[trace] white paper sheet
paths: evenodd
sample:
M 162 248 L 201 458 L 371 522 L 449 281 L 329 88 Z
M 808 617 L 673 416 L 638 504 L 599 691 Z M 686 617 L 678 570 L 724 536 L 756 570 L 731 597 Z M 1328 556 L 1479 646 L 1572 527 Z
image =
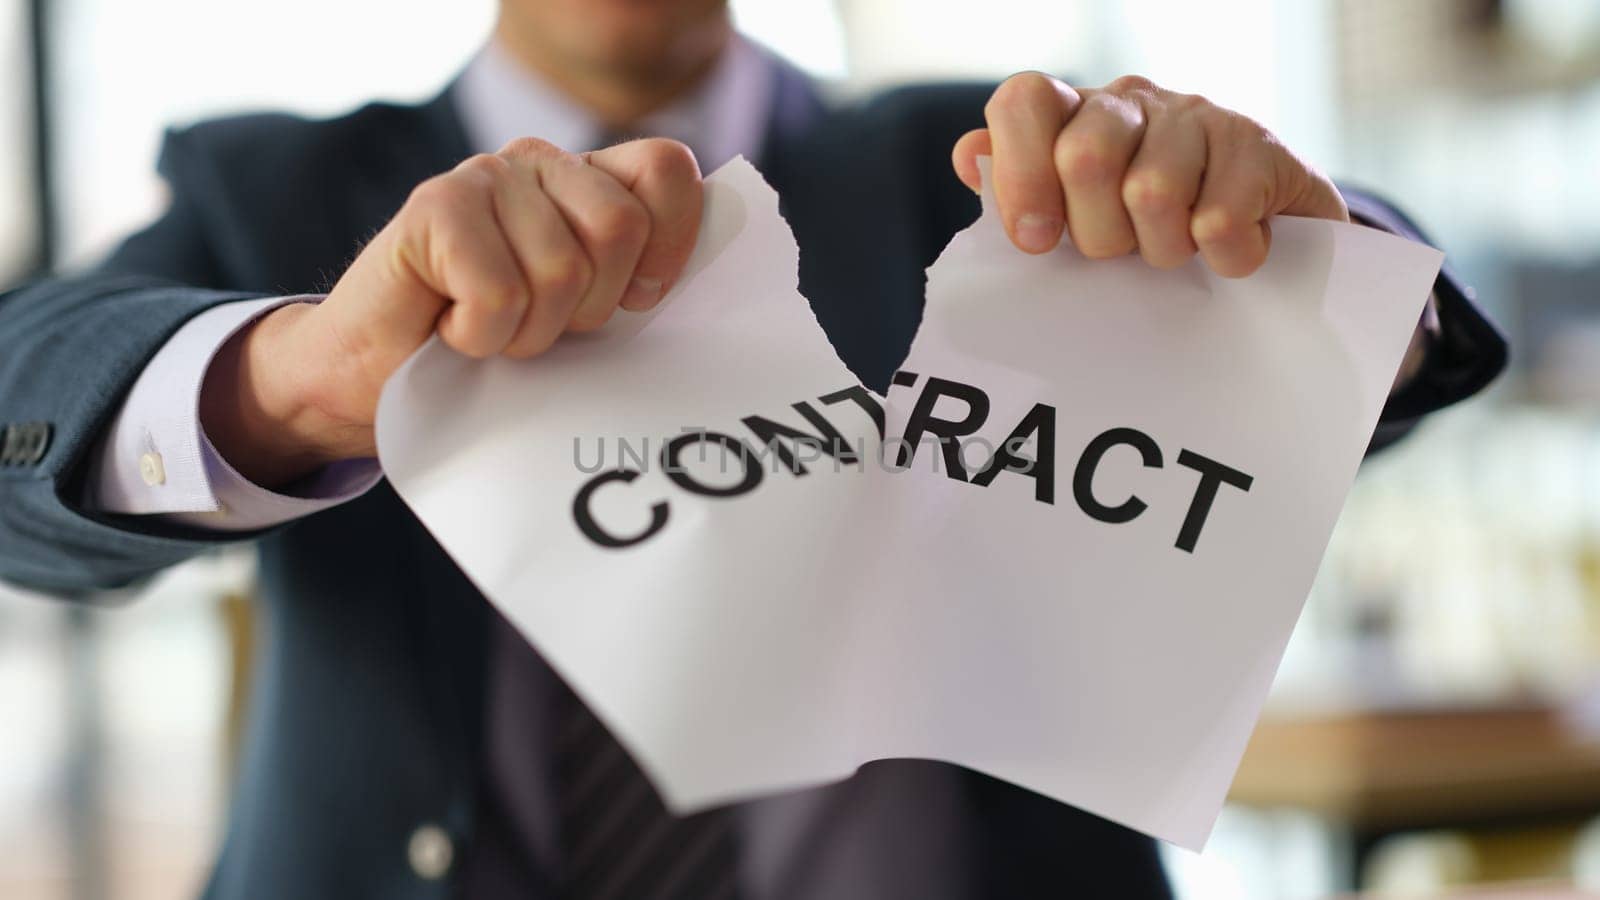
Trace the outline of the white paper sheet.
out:
M 837 358 L 796 287 L 796 248 L 770 188 L 740 159 L 710 176 L 702 236 L 686 276 L 654 313 L 620 316 L 598 333 L 566 338 L 534 361 L 470 361 L 434 341 L 417 353 L 387 384 L 377 421 L 381 460 L 394 486 L 465 572 L 620 737 L 672 806 L 681 811 L 844 778 L 869 759 L 924 756 L 964 764 L 1192 849 L 1207 838 L 1441 259 L 1439 252 L 1374 230 L 1317 220 L 1278 218 L 1269 262 L 1247 280 L 1220 279 L 1198 262 L 1164 273 L 1133 258 L 1088 262 L 1068 246 L 1035 258 L 1012 249 L 990 207 L 931 268 L 925 317 L 902 371 L 916 374 L 881 401 L 889 442 L 882 446 L 870 409 L 876 404 Z M 853 467 L 788 444 L 807 474 L 797 476 L 774 455 L 743 465 L 708 433 L 757 445 L 752 415 L 815 435 L 820 427 L 791 405 L 801 402 L 865 455 Z M 924 442 L 903 472 L 892 465 L 920 399 L 934 418 L 961 423 L 980 390 L 989 410 L 958 443 L 967 478 L 952 478 L 940 445 Z M 1022 422 L 1053 422 L 1053 449 L 1035 427 L 1011 446 L 1034 467 L 976 477 Z M 1202 522 L 1190 519 L 1202 482 L 1216 489 Z M 676 474 L 663 470 L 663 442 L 684 442 Z

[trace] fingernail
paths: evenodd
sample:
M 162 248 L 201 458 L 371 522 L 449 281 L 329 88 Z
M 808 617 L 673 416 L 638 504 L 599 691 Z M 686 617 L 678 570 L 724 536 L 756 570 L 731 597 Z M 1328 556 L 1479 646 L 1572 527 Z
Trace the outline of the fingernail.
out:
M 1058 242 L 1063 226 L 1062 220 L 1051 216 L 1030 213 L 1023 215 L 1017 219 L 1015 226 L 1016 239 L 1021 248 L 1032 253 L 1041 253 L 1050 249 Z
M 647 309 L 658 300 L 662 292 L 663 282 L 658 279 L 642 277 L 634 277 L 631 282 L 621 301 L 621 306 L 625 309 L 632 311 Z

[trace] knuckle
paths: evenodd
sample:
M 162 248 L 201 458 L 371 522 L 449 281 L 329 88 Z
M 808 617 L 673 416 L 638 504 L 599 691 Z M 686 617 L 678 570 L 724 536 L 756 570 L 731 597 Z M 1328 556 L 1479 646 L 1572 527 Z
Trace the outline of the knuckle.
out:
M 521 309 L 526 301 L 525 293 L 521 285 L 499 279 L 495 279 L 485 283 L 467 302 L 492 320 L 512 311 Z
M 1059 103 L 1061 94 L 1056 80 L 1040 72 L 1029 71 L 1016 74 L 1007 79 L 997 88 L 986 106 L 986 111 L 1006 111 L 1036 107 L 1040 105 Z
M 473 192 L 486 196 L 496 190 L 497 185 L 503 181 L 510 171 L 510 164 L 505 160 L 491 154 L 477 154 L 465 160 L 446 176 L 448 183 L 464 196 Z
M 404 207 L 414 211 L 437 209 L 447 204 L 449 196 L 454 192 L 445 175 L 430 178 L 416 185 L 409 195 Z
M 463 177 L 462 172 L 451 172 L 428 179 L 414 188 L 406 203 L 407 209 L 429 221 L 459 222 L 466 218 L 476 199 L 481 196 L 482 183 L 472 178 Z
M 1237 234 L 1247 223 L 1238 210 L 1229 205 L 1219 204 L 1197 211 L 1191 225 L 1192 238 L 1199 243 L 1204 244 L 1221 242 Z
M 1105 91 L 1115 94 L 1147 93 L 1152 94 L 1160 92 L 1161 88 L 1148 78 L 1135 74 L 1127 74 L 1117 78 L 1106 85 Z
M 573 252 L 554 257 L 536 276 L 536 292 L 545 297 L 580 297 L 587 289 L 593 278 L 593 265 L 581 253 Z
M 1168 102 L 1170 106 L 1174 111 L 1186 113 L 1193 113 L 1215 108 L 1209 99 L 1200 94 L 1174 94 L 1169 97 Z
M 1115 150 L 1106 139 L 1097 136 L 1064 134 L 1055 146 L 1055 162 L 1061 179 L 1068 187 L 1100 184 L 1116 174 L 1118 166 Z
M 1136 214 L 1147 215 L 1158 215 L 1171 213 L 1183 208 L 1185 193 L 1180 187 L 1177 179 L 1167 172 L 1159 169 L 1152 169 L 1131 174 L 1123 183 L 1122 198 L 1125 206 Z
M 699 179 L 700 175 L 698 164 L 691 149 L 681 142 L 664 138 L 649 138 L 640 142 L 646 168 L 674 180 Z
M 1079 114 L 1112 115 L 1120 117 L 1127 110 L 1129 102 L 1124 98 L 1109 92 L 1100 92 L 1090 96 L 1083 101 L 1082 108 Z
M 1127 130 L 1142 126 L 1144 117 L 1140 102 L 1125 96 L 1102 92 L 1091 96 L 1084 100 L 1078 115 L 1103 124 L 1108 124 L 1117 129 Z

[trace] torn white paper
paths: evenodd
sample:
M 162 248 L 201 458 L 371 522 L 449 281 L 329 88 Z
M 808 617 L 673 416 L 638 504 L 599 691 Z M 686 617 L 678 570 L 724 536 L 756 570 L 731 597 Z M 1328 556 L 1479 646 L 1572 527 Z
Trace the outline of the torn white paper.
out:
M 931 268 L 924 323 L 887 399 L 866 392 L 839 361 L 796 288 L 796 249 L 771 189 L 739 159 L 710 176 L 701 238 L 687 275 L 653 314 L 620 316 L 596 334 L 566 337 L 539 359 L 473 361 L 431 342 L 390 379 L 378 415 L 379 454 L 393 485 L 473 581 L 615 731 L 674 808 L 685 810 L 843 778 L 869 759 L 924 756 L 967 765 L 1181 845 L 1198 849 L 1209 833 L 1439 264 L 1439 252 L 1374 230 L 1317 220 L 1276 219 L 1270 261 L 1247 280 L 1219 279 L 1198 263 L 1164 273 L 1131 258 L 1088 262 L 1068 246 L 1035 258 L 1011 248 L 990 205 Z M 795 432 L 848 443 L 819 447 L 790 440 Z

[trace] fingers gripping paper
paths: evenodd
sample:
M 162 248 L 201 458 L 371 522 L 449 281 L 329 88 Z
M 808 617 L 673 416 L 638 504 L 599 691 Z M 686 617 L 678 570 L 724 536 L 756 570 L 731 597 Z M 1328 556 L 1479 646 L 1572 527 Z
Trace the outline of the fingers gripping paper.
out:
M 563 341 L 534 361 L 469 361 L 435 341 L 416 354 L 386 386 L 377 423 L 381 459 L 396 489 L 483 592 L 609 724 L 673 806 L 683 810 L 839 779 L 872 758 L 931 757 L 967 765 L 1189 848 L 1208 835 L 1440 262 L 1439 252 L 1373 230 L 1312 219 L 1275 219 L 1270 260 L 1249 279 L 1221 280 L 1198 263 L 1163 273 L 1134 258 L 1088 262 L 1069 247 L 1031 258 L 1010 247 L 991 204 L 931 268 L 923 325 L 886 399 L 856 384 L 796 290 L 796 249 L 770 188 L 740 159 L 708 178 L 704 226 L 687 274 L 660 308 Z

